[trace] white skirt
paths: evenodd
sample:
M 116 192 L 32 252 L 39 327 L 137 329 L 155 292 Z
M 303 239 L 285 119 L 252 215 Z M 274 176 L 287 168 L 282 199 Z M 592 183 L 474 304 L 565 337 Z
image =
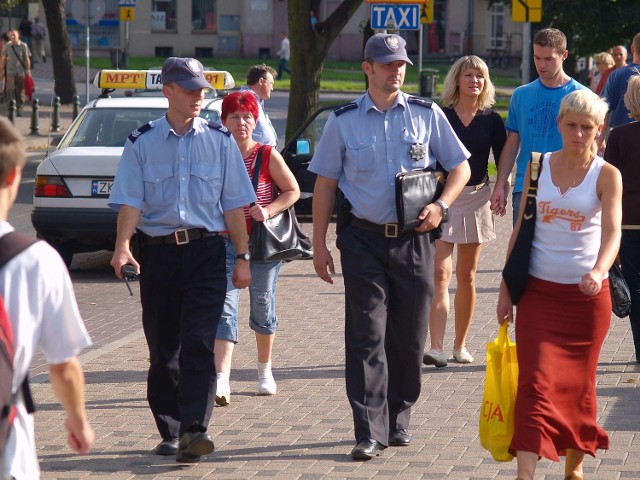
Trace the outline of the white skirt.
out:
M 489 201 L 491 194 L 490 182 L 488 180 L 485 184 L 464 187 L 459 196 L 449 208 L 449 222 L 444 225 L 441 240 L 446 242 L 458 244 L 475 243 L 482 243 L 496 239 L 494 220 Z

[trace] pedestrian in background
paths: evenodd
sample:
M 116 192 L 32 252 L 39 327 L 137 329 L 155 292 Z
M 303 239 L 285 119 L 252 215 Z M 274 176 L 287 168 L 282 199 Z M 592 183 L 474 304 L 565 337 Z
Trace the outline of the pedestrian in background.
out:
M 56 251 L 46 242 L 38 241 L 17 254 L 0 269 L 0 295 L 4 300 L 14 334 L 13 393 L 18 392 L 28 373 L 33 358 L 39 349 L 43 352 L 49 368 L 49 380 L 65 412 L 64 427 L 67 431 L 69 446 L 80 454 L 87 453 L 94 441 L 95 434 L 88 421 L 84 399 L 84 375 L 77 356 L 84 348 L 90 347 L 91 342 L 79 312 L 68 270 Z M 25 479 L 38 479 L 40 474 L 36 453 L 33 416 L 28 413 L 24 395 L 17 395 L 17 414 L 13 422 L 5 451 L 0 453 L 0 478 Z M 26 159 L 26 146 L 21 136 L 8 120 L 0 117 L 0 239 L 15 230 L 8 222 L 9 212 L 17 196 Z
M 17 29 L 19 32 L 23 42 L 26 43 L 30 50 L 32 49 L 32 44 L 31 31 L 32 23 L 29 19 L 27 15 L 24 15 L 20 23 L 19 24 Z
M 245 206 L 244 211 L 248 233 L 251 234 L 252 223 L 264 221 L 287 209 L 299 199 L 300 191 L 295 178 L 276 149 L 269 145 L 262 144 L 253 140 L 253 133 L 260 110 L 255 96 L 250 91 L 239 91 L 226 96 L 222 104 L 222 122 L 231 133 L 238 144 L 249 178 L 253 179 L 257 157 L 262 156 L 256 194 L 258 199 L 255 205 Z M 275 291 L 282 262 L 250 260 L 251 274 L 249 324 L 255 335 L 257 351 L 258 395 L 274 395 L 277 391 L 277 385 L 272 373 L 272 351 L 278 324 Z M 228 281 L 225 307 L 218 327 L 214 349 L 217 375 L 216 404 L 223 406 L 229 404 L 231 391 L 229 381 L 233 349 L 238 340 L 238 307 L 240 291 Z M 227 272 L 236 261 L 236 250 L 228 239 L 225 243 L 227 255 Z
M 368 460 L 378 455 L 388 446 L 407 446 L 412 440 L 409 428 L 412 405 L 418 400 L 421 387 L 421 365 L 427 333 L 427 317 L 433 293 L 433 276 L 436 230 L 448 213 L 448 209 L 469 179 L 468 151 L 458 139 L 440 108 L 429 100 L 401 92 L 407 64 L 413 64 L 407 55 L 405 40 L 394 34 L 375 34 L 365 44 L 362 68 L 368 79 L 368 91 L 354 101 L 335 110 L 329 117 L 308 171 L 318 174 L 314 189 L 313 212 L 314 270 L 323 281 L 333 284 L 334 260 L 325 242 L 337 187 L 346 199 L 338 207 L 344 217 L 338 231 L 336 245 L 339 249 L 345 288 L 345 372 L 347 396 L 352 407 L 356 445 L 350 453 L 355 460 Z M 435 157 L 450 173 L 440 200 L 425 205 L 419 216 L 420 224 L 415 230 L 405 233 L 398 233 L 394 181 L 397 173 L 427 167 L 435 167 Z
M 594 60 L 596 68 L 596 72 L 591 72 L 591 78 L 590 87 L 596 94 L 600 94 L 606 81 L 602 81 L 604 72 L 614 66 L 614 61 L 612 55 L 607 52 L 601 52 L 594 55 Z
M 16 100 L 17 115 L 22 117 L 23 113 L 24 95 L 23 96 L 25 76 L 30 75 L 31 69 L 30 57 L 31 55 L 30 50 L 26 43 L 20 41 L 20 33 L 16 30 L 9 30 L 9 43 L 5 44 L 0 55 L 0 77 L 5 76 L 6 98 L 7 103 L 12 99 Z
M 628 124 L 617 127 L 610 132 L 604 159 L 621 170 L 623 189 L 622 196 L 622 236 L 619 254 L 623 275 L 629 287 L 631 293 L 632 307 L 629 317 L 635 349 L 636 362 L 640 363 L 640 208 L 640 158 L 640 76 L 634 75 L 629 80 L 627 90 L 624 96 L 624 103 L 634 121 Z
M 278 79 L 281 80 L 283 71 L 288 73 L 291 77 L 291 72 L 288 66 L 288 63 L 290 59 L 290 42 L 285 32 L 284 31 L 280 33 L 281 42 L 280 47 L 277 53 L 280 59 L 278 67 L 277 76 Z
M 560 456 L 565 456 L 565 480 L 582 480 L 584 453 L 594 456 L 597 449 L 609 449 L 609 437 L 597 422 L 596 373 L 600 351 L 610 326 L 611 312 L 608 272 L 618 252 L 620 239 L 622 181 L 619 171 L 594 153 L 594 141 L 602 131 L 607 104 L 589 89 L 571 92 L 561 102 L 557 122 L 562 138 L 562 149 L 542 155 L 537 192 L 537 210 L 528 279 L 524 293 L 518 303 L 515 327 L 519 373 L 515 410 L 515 432 L 508 452 L 517 457 L 518 480 L 533 480 L 539 457 L 560 462 Z M 513 306 L 506 284 L 501 281 L 497 307 L 498 322 L 513 321 Z M 522 221 L 522 212 L 510 238 L 508 255 L 512 249 Z M 526 201 L 523 197 L 521 212 Z
M 40 21 L 38 17 L 35 17 L 33 22 L 31 26 L 31 35 L 33 42 L 33 48 L 32 52 L 34 56 L 32 61 L 37 64 L 37 58 L 40 57 L 44 63 L 46 60 L 46 55 L 44 46 L 44 42 L 46 37 L 46 30 L 44 25 Z
M 149 350 L 150 362 L 147 384 L 147 398 L 162 440 L 154 450 L 157 455 L 176 455 L 176 462 L 194 463 L 213 451 L 214 443 L 207 431 L 215 400 L 216 380 L 213 348 L 218 321 L 222 313 L 226 290 L 225 254 L 224 241 L 219 232 L 228 231 L 241 260 L 236 263 L 233 276 L 234 286 L 245 289 L 250 282 L 247 235 L 242 207 L 256 200 L 236 143 L 224 128 L 199 117 L 208 83 L 204 76 L 201 62 L 191 58 L 169 57 L 162 67 L 163 93 L 169 104 L 166 115 L 139 128 L 126 140 L 108 205 L 118 212 L 116 244 L 111 263 L 118 278 L 122 278 L 122 266 L 132 264 L 139 274 L 143 326 Z M 141 245 L 139 261 L 131 254 L 130 241 L 136 230 Z
M 277 134 L 265 109 L 264 102 L 270 98 L 273 91 L 274 81 L 276 71 L 271 67 L 264 64 L 251 66 L 247 74 L 247 85 L 240 88 L 241 92 L 247 90 L 252 92 L 255 96 L 259 106 L 260 111 L 256 126 L 253 135 L 253 139 L 257 142 L 276 147 L 277 143 Z
M 499 159 L 506 137 L 503 119 L 492 107 L 495 101 L 495 90 L 490 78 L 487 65 L 481 58 L 472 55 L 462 57 L 455 62 L 449 70 L 444 82 L 443 99 L 443 110 L 455 133 L 471 154 L 469 161 L 471 178 L 449 210 L 449 221 L 444 225 L 442 237 L 436 241 L 435 268 L 435 291 L 429 315 L 430 350 L 424 354 L 423 363 L 443 367 L 447 365 L 447 356 L 444 352 L 444 335 L 450 306 L 449 289 L 453 267 L 452 257 L 454 247 L 457 243 L 455 310 L 455 334 L 452 358 L 459 363 L 470 363 L 475 360 L 466 347 L 466 338 L 474 313 L 476 296 L 475 279 L 482 244 L 495 239 L 495 228 L 489 200 L 491 192 L 488 170 L 489 157 L 492 153 L 495 162 Z

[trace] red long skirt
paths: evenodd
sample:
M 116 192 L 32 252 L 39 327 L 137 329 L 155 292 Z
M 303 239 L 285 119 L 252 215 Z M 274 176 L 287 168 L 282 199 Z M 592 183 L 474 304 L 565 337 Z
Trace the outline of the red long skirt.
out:
M 515 413 L 515 433 L 510 446 L 510 452 L 515 456 L 517 451 L 527 451 L 536 453 L 541 457 L 556 461 L 566 454 L 566 449 L 573 449 L 595 456 L 596 449 L 609 449 L 609 437 L 597 423 L 596 372 L 600 351 L 611 322 L 611 304 L 608 280 L 604 281 L 600 293 L 592 298 L 582 294 L 576 284 L 567 285 L 546 281 L 530 276 L 523 296 L 517 309 L 515 332 L 516 336 L 519 374 Z

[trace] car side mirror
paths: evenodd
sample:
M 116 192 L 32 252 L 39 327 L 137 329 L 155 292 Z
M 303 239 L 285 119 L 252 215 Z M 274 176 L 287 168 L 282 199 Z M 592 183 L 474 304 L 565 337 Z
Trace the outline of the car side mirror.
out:
M 296 141 L 296 155 L 309 155 L 310 153 L 310 142 L 311 141 L 302 139 L 301 141 L 300 139 Z

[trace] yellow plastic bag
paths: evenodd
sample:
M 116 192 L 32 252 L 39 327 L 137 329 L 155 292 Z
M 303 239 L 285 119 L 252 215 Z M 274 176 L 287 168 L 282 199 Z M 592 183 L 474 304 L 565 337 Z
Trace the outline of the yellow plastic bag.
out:
M 482 406 L 480 411 L 479 426 L 480 443 L 482 447 L 489 451 L 496 461 L 511 461 L 514 457 L 507 451 L 514 433 L 515 411 L 515 401 L 517 389 L 518 373 L 518 367 L 515 342 L 511 342 L 508 335 L 508 322 L 504 321 L 500 328 L 497 339 L 487 344 L 487 357 L 484 393 Z

